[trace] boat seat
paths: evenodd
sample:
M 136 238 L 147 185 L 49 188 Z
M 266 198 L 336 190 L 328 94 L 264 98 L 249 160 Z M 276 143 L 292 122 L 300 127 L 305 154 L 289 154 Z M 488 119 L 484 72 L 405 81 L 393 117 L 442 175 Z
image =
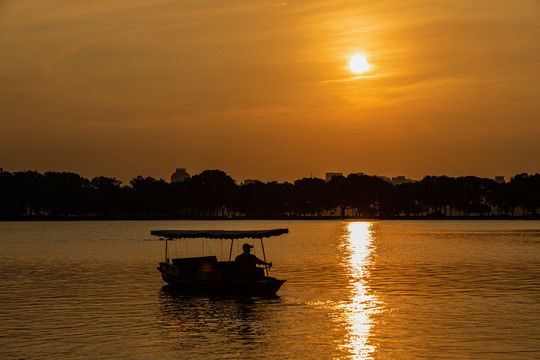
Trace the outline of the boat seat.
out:
M 177 266 L 180 266 L 186 264 L 196 264 L 204 262 L 208 262 L 213 263 L 217 262 L 217 257 L 215 256 L 204 256 L 202 257 L 178 258 L 176 258 L 172 259 L 173 264 Z
M 179 268 L 179 273 L 181 277 L 188 278 L 193 278 L 197 277 L 199 270 L 208 271 L 212 270 L 215 263 L 217 263 L 217 256 L 205 256 L 203 257 L 181 258 L 172 259 L 172 263 Z

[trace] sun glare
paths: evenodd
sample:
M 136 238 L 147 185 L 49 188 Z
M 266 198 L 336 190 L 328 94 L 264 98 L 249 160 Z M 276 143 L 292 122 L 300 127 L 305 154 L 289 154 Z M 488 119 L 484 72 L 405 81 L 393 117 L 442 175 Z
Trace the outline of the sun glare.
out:
M 344 254 L 347 255 L 343 264 L 350 278 L 350 284 L 349 288 L 351 293 L 350 302 L 346 303 L 344 307 L 344 319 L 347 323 L 348 337 L 348 341 L 343 345 L 353 354 L 352 359 L 373 359 L 372 354 L 375 349 L 370 340 L 372 336 L 374 323 L 373 317 L 377 310 L 378 306 L 378 300 L 369 286 L 368 280 L 371 276 L 370 270 L 373 266 L 373 256 L 375 236 L 372 222 L 352 222 L 347 225 L 348 234 L 344 238 Z
M 351 57 L 349 64 L 349 67 L 351 71 L 358 74 L 363 73 L 369 70 L 371 66 L 370 65 L 367 60 L 366 57 L 360 54 L 356 54 Z

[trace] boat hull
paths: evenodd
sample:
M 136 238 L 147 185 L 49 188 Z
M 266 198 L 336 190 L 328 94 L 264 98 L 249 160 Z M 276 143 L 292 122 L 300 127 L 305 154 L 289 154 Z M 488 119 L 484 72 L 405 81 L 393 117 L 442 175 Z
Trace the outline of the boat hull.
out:
M 195 294 L 218 295 L 233 295 L 248 296 L 275 297 L 277 292 L 286 280 L 281 280 L 271 277 L 264 277 L 263 279 L 251 280 L 232 280 L 210 281 L 205 281 L 190 279 L 183 279 L 170 274 L 164 266 L 160 266 L 158 269 L 162 275 L 164 281 L 177 291 L 184 293 Z

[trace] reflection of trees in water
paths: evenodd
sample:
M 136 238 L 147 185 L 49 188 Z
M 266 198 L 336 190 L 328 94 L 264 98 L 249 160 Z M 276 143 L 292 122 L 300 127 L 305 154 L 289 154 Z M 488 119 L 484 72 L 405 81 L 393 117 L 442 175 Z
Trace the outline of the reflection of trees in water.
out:
M 229 346 L 243 348 L 264 347 L 269 346 L 265 340 L 268 331 L 266 323 L 270 317 L 269 307 L 280 299 L 263 299 L 232 297 L 199 297 L 180 294 L 166 285 L 160 294 L 159 317 L 163 326 L 164 336 L 169 338 L 173 337 L 177 338 L 176 345 L 184 349 L 188 347 L 194 347 L 193 351 L 197 351 L 196 347 L 200 346 L 200 350 Z

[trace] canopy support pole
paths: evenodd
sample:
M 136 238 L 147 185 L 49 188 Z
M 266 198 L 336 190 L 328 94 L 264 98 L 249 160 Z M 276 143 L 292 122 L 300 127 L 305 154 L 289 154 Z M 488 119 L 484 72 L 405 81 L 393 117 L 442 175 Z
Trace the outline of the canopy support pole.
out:
M 264 247 L 263 240 L 263 238 L 260 238 L 261 245 L 263 254 L 263 258 L 265 263 L 267 262 L 266 259 Z M 268 272 L 268 268 L 266 265 L 265 270 L 266 268 L 266 273 L 267 277 L 269 276 Z
M 169 263 L 168 254 L 168 238 L 165 238 L 165 262 Z
M 229 263 L 231 260 L 233 247 L 234 239 L 231 239 L 231 245 L 230 249 L 229 260 L 228 259 Z

